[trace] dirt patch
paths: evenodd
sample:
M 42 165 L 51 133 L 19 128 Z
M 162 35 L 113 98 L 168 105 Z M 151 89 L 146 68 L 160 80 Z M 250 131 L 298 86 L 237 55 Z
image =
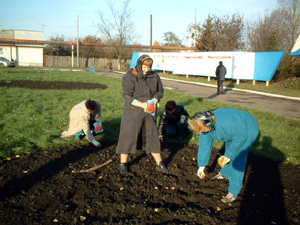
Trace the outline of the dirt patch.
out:
M 103 142 L 103 148 L 98 149 L 92 145 L 83 145 L 79 141 L 76 147 L 42 150 L 22 155 L 9 161 L 5 160 L 0 160 L 0 224 L 149 224 L 285 224 L 300 224 L 300 166 L 278 163 L 256 155 L 249 154 L 247 170 L 245 178 L 245 184 L 237 200 L 231 204 L 224 204 L 218 200 L 227 193 L 228 182 L 224 180 L 210 181 L 209 178 L 215 175 L 220 169 L 216 162 L 218 152 L 214 148 L 207 172 L 207 179 L 201 180 L 196 176 L 197 166 L 197 146 L 188 146 L 167 141 L 162 144 L 162 156 L 171 173 L 167 176 L 154 170 L 155 162 L 151 156 L 140 150 L 137 154 L 129 157 L 129 166 L 130 174 L 126 176 L 121 175 L 118 170 L 119 156 L 115 154 L 116 142 Z M 80 170 L 87 169 L 104 163 L 111 159 L 114 160 L 107 165 L 94 171 L 85 173 L 73 173 Z
M 6 87 L 10 88 L 11 87 L 18 87 L 32 89 L 42 89 L 46 90 L 57 89 L 55 90 L 62 89 L 68 90 L 95 89 L 106 89 L 107 87 L 108 86 L 102 84 L 96 83 L 86 83 L 72 82 L 52 81 L 39 81 L 17 80 L 13 80 L 11 81 L 0 81 L 0 87 Z
M 222 203 L 218 200 L 227 193 L 228 182 L 223 180 L 219 181 L 201 180 L 196 176 L 197 166 L 196 156 L 198 148 L 165 141 L 162 145 L 162 155 L 170 172 L 168 176 L 155 171 L 153 159 L 142 151 L 130 157 L 130 174 L 124 177 L 118 172 L 119 157 L 115 155 L 116 143 L 104 143 L 104 148 L 98 149 L 91 145 L 60 149 L 50 149 L 46 151 L 37 151 L 15 158 L 10 161 L 3 161 L 0 165 L 0 202 L 1 224 L 49 224 L 56 221 L 60 224 L 192 224 L 299 224 L 300 208 L 299 194 L 300 176 L 300 167 L 289 164 L 278 164 L 263 158 L 250 154 L 244 188 L 236 201 L 230 205 Z M 208 179 L 216 174 L 219 170 L 213 157 L 207 172 Z M 72 172 L 87 169 L 105 163 L 111 158 L 113 162 L 93 172 L 81 173 Z M 215 149 L 213 156 L 217 153 Z

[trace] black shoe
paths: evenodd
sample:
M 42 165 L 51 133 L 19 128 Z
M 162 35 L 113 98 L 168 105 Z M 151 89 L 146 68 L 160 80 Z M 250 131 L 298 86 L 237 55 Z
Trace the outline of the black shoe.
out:
M 184 134 L 182 134 L 188 136 L 189 134 L 189 132 L 188 125 L 185 129 Z
M 120 172 L 125 175 L 128 174 L 127 164 L 125 163 L 120 163 L 119 168 Z
M 162 172 L 168 174 L 169 172 L 169 171 L 165 166 L 163 162 L 162 162 L 158 165 L 156 165 L 155 169 L 160 172 Z

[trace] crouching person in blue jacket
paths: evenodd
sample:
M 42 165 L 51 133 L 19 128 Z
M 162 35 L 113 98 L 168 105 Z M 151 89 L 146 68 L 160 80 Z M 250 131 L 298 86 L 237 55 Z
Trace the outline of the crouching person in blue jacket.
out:
M 199 145 L 197 157 L 199 168 L 197 174 L 202 180 L 205 176 L 204 169 L 208 165 L 214 140 L 221 142 L 225 142 L 225 151 L 224 155 L 218 158 L 218 163 L 222 168 L 220 172 L 215 176 L 210 179 L 212 180 L 228 178 L 229 180 L 229 185 L 228 194 L 220 200 L 223 202 L 228 203 L 233 202 L 238 196 L 243 185 L 243 180 L 246 167 L 248 153 L 251 147 L 254 143 L 259 133 L 259 129 L 257 121 L 250 113 L 232 108 L 221 108 L 214 111 L 209 111 L 197 113 L 195 117 L 191 120 L 189 120 L 189 128 L 195 133 L 199 134 Z

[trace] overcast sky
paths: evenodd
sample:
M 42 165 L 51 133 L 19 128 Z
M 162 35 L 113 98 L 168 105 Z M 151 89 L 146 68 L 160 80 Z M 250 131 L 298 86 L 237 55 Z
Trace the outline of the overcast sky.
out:
M 277 0 L 179 0 L 153 0 L 149 1 L 139 0 L 131 0 L 129 7 L 132 9 L 132 19 L 134 23 L 137 36 L 136 44 L 150 45 L 150 15 L 152 15 L 152 41 L 163 42 L 163 33 L 171 31 L 182 40 L 187 35 L 187 28 L 189 24 L 194 23 L 196 14 L 196 21 L 202 23 L 206 19 L 209 14 L 218 16 L 231 15 L 237 12 L 245 17 L 245 19 L 255 18 L 255 15 L 264 14 L 265 10 L 271 10 L 278 7 Z M 45 40 L 49 40 L 49 37 L 54 37 L 63 35 L 67 38 L 71 38 L 75 39 L 77 36 L 77 16 L 79 16 L 79 37 L 83 38 L 88 35 L 95 35 L 100 38 L 102 36 L 94 25 L 99 21 L 98 10 L 103 11 L 108 17 L 110 11 L 108 10 L 106 0 L 86 0 L 88 1 L 70 0 L 0 0 L 0 23 L 4 30 L 25 30 L 44 31 Z M 123 0 L 115 0 L 117 10 L 122 4 Z

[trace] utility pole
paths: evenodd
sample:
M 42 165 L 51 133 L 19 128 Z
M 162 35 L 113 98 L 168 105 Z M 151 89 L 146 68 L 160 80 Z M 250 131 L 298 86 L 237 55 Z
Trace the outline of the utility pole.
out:
M 79 17 L 77 14 L 77 67 L 79 67 Z
M 39 26 L 40 24 L 43 28 L 43 32 L 44 32 L 44 28 L 46 25 L 47 24 L 43 24 L 39 23 Z
M 43 39 L 45 37 L 44 30 L 44 29 L 46 25 L 47 24 L 43 24 L 39 23 L 39 25 L 42 25 L 43 29 Z
M 150 52 L 152 52 L 152 13 L 150 16 Z
M 72 58 L 71 56 L 72 60 L 72 69 L 74 65 L 74 59 L 73 61 L 74 57 L 74 46 L 73 43 L 71 49 L 72 47 Z

